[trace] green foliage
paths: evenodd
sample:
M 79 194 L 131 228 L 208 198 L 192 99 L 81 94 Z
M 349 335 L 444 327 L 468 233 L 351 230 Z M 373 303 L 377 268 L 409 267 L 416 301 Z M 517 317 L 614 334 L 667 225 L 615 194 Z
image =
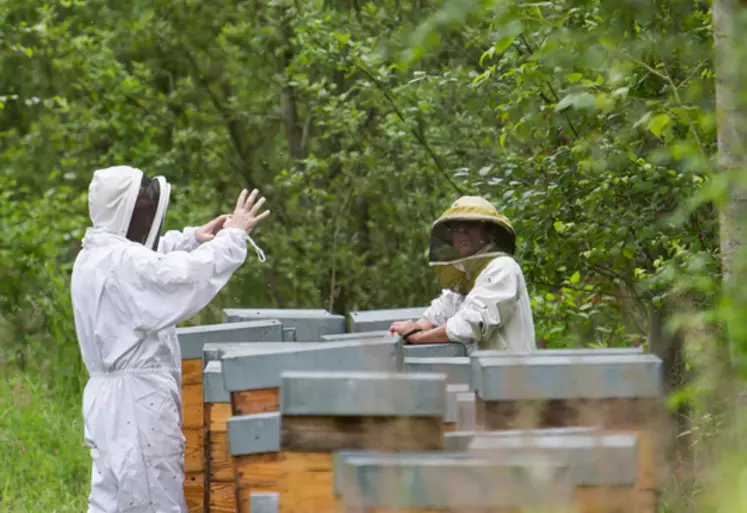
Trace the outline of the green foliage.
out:
M 646 321 L 672 291 L 671 273 L 697 257 L 717 273 L 714 212 L 706 204 L 672 219 L 710 178 L 715 139 L 709 13 L 703 6 L 676 1 L 618 6 L 570 1 L 527 5 L 486 2 L 447 2 L 434 9 L 415 3 L 214 3 L 210 9 L 188 2 L 113 7 L 102 1 L 29 7 L 22 2 L 6 2 L 9 14 L 2 21 L 4 58 L 2 123 L 3 191 L 9 201 L 0 219 L 36 247 L 34 262 L 21 241 L 3 247 L 7 276 L 17 276 L 24 261 L 34 278 L 11 285 L 2 312 L 17 331 L 9 357 L 32 332 L 16 318 L 35 326 L 40 304 L 61 325 L 71 322 L 64 289 L 74 241 L 86 224 L 84 194 L 93 169 L 126 162 L 176 183 L 167 228 L 200 223 L 230 208 L 239 188 L 260 186 L 275 214 L 257 235 L 270 260 L 246 265 L 213 305 L 322 306 L 334 311 L 424 304 L 439 291 L 423 257 L 429 224 L 460 193 L 486 195 L 514 220 L 520 235 L 520 254 L 537 310 L 538 335 L 552 346 L 582 343 L 622 344 L 647 335 Z M 59 197 L 64 210 L 51 220 L 44 193 Z M 75 347 L 70 330 L 52 333 L 60 346 Z M 45 221 L 29 227 L 9 222 L 20 215 Z
M 552 2 L 521 7 L 510 4 L 472 4 L 480 19 L 488 20 L 491 40 L 481 57 L 482 73 L 463 74 L 462 83 L 469 79 L 486 107 L 482 123 L 494 157 L 468 168 L 464 178 L 474 190 L 489 194 L 515 221 L 522 240 L 522 261 L 535 293 L 535 308 L 540 308 L 539 334 L 555 346 L 579 337 L 620 343 L 625 338 L 618 328 L 627 324 L 627 331 L 644 335 L 647 318 L 672 291 L 671 266 L 678 268 L 696 256 L 709 259 L 708 267 L 716 271 L 716 215 L 707 205 L 694 210 L 681 200 L 694 196 L 711 177 L 709 157 L 715 150 L 712 74 L 709 67 L 710 13 L 674 2 L 657 4 L 627 21 L 620 9 L 601 3 Z M 447 7 L 422 26 L 437 31 L 451 8 Z M 684 208 L 689 208 L 687 217 L 676 223 L 670 217 Z M 677 27 L 691 30 L 686 35 L 666 36 Z
M 23 369 L 30 368 L 40 371 L 64 393 L 79 393 L 81 389 L 82 368 L 74 342 L 75 338 L 69 291 L 69 275 L 83 229 L 83 220 L 80 214 L 86 196 L 68 186 L 56 171 L 48 176 L 48 188 L 41 193 L 19 183 L 17 179 L 0 176 L 0 231 L 4 235 L 0 249 L 0 309 L 5 326 L 0 327 L 6 341 L 0 348 L 0 364 L 4 361 Z
M 62 326 L 71 321 L 64 288 L 75 242 L 86 224 L 84 194 L 94 168 L 125 162 L 168 177 L 176 186 L 167 227 L 200 223 L 228 209 L 242 186 L 261 187 L 275 215 L 257 235 L 270 261 L 246 265 L 213 305 L 321 306 L 342 313 L 352 309 L 425 304 L 438 290 L 423 258 L 429 223 L 460 193 L 487 195 L 514 220 L 520 234 L 520 254 L 537 310 L 539 336 L 553 346 L 583 343 L 621 344 L 647 335 L 646 321 L 672 291 L 671 270 L 690 265 L 692 257 L 716 272 L 715 214 L 707 204 L 687 211 L 676 223 L 672 218 L 710 178 L 714 147 L 713 80 L 710 59 L 710 15 L 706 7 L 673 0 L 646 5 L 569 1 L 533 4 L 448 1 L 433 9 L 416 3 L 214 3 L 208 8 L 189 2 L 114 7 L 103 1 L 30 6 L 9 0 L 2 24 L 4 58 L 2 124 L 4 223 L 13 235 L 2 245 L 8 286 L 2 311 L 17 333 L 5 352 L 13 359 L 27 350 L 40 314 Z M 75 347 L 70 330 L 50 332 L 60 346 Z M 45 193 L 58 200 L 54 220 Z M 8 281 L 27 268 L 29 279 Z M 23 217 L 38 220 L 28 225 L 12 221 Z

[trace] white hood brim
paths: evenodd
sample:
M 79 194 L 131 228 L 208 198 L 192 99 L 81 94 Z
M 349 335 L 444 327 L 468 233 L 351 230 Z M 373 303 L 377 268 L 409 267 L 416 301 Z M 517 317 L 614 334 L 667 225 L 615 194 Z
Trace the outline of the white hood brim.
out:
M 129 166 L 115 166 L 96 171 L 89 187 L 89 212 L 95 233 L 106 233 L 125 238 L 130 226 L 135 207 L 142 183 L 143 171 Z M 157 176 L 153 180 L 158 182 L 159 188 L 159 197 L 155 215 L 143 245 L 154 250 L 158 247 L 158 236 L 169 204 L 171 187 L 167 180 L 162 176 Z
M 159 186 L 159 199 L 154 219 L 149 231 L 145 244 L 145 246 L 154 250 L 158 247 L 158 242 L 156 239 L 159 235 L 162 223 L 164 219 L 170 200 L 171 186 L 163 176 L 156 176 L 153 180 L 158 182 Z
M 89 189 L 88 203 L 89 207 L 89 213 L 94 229 L 124 237 L 127 233 L 130 224 L 142 181 L 143 174 L 141 170 L 128 166 L 114 166 L 95 171 Z

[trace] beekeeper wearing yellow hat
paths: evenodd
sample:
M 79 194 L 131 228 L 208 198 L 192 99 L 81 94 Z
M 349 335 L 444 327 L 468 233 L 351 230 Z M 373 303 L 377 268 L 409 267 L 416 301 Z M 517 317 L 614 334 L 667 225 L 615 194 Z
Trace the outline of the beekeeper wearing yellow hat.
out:
M 516 242 L 515 231 L 509 220 L 497 211 L 491 203 L 481 197 L 465 196 L 455 201 L 432 226 L 429 253 L 429 264 L 438 275 L 443 289 L 441 296 L 435 299 L 420 320 L 396 322 L 390 327 L 389 333 L 403 335 L 408 344 L 457 342 L 465 345 L 469 354 L 476 349 L 500 349 L 516 352 L 528 352 L 536 349 L 533 319 L 526 283 L 521 268 L 514 258 Z

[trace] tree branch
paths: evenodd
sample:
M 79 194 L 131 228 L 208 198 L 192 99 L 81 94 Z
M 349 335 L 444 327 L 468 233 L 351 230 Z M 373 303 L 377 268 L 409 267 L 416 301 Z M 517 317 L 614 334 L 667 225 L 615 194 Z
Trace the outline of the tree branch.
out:
M 463 193 L 462 189 L 453 181 L 444 168 L 440 161 L 440 159 L 433 150 L 424 136 L 414 129 L 410 129 L 411 132 L 424 148 L 431 158 L 439 171 L 459 195 Z M 382 92 L 396 114 L 402 122 L 406 124 L 406 120 L 389 90 L 384 87 L 381 83 L 366 67 L 356 63 L 350 63 L 369 77 L 380 91 Z
M 671 88 L 675 100 L 681 108 L 690 132 L 697 144 L 702 157 L 706 159 L 708 158 L 703 144 L 691 118 L 688 113 L 686 107 L 679 94 L 677 86 L 669 74 L 660 72 L 645 62 L 636 58 L 621 49 L 606 47 L 611 51 L 620 55 L 628 59 L 632 62 L 642 67 L 652 74 L 657 76 L 669 84 Z M 689 80 L 690 76 L 688 76 L 683 83 Z
M 540 95 L 545 102 L 549 105 L 551 105 L 560 101 L 559 97 L 549 80 L 544 80 L 551 93 L 555 99 L 555 102 L 552 102 L 544 93 L 540 92 Z M 562 115 L 565 119 L 570 129 L 574 135 L 578 140 L 579 134 L 570 118 L 570 117 L 566 111 L 562 111 Z M 528 50 L 530 55 L 534 53 L 534 49 L 532 47 L 525 38 L 523 34 L 520 34 L 520 38 Z

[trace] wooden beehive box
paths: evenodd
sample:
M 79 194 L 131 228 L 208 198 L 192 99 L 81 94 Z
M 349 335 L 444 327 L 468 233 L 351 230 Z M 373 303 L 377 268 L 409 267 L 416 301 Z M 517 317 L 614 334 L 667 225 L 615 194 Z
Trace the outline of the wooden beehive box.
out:
M 478 429 L 495 430 L 585 426 L 597 426 L 608 431 L 631 432 L 639 436 L 641 486 L 651 489 L 658 489 L 663 442 L 666 432 L 666 412 L 661 380 L 661 360 L 650 354 L 591 354 L 587 353 L 573 356 L 559 355 L 528 355 L 504 357 L 475 357 L 476 410 Z
M 443 418 L 445 411 L 445 394 L 446 376 L 437 374 L 416 374 L 320 372 L 310 373 L 283 373 L 281 392 L 281 420 L 280 509 L 281 513 L 317 513 L 334 510 L 333 473 L 333 455 L 336 451 L 355 450 L 388 451 L 438 451 L 443 449 Z
M 440 454 L 408 455 L 351 455 L 337 462 L 335 469 L 335 479 L 339 492 L 334 511 L 341 513 L 368 512 L 385 513 L 428 513 L 439 512 L 462 513 L 509 513 L 529 511 L 541 511 L 547 513 L 569 513 L 574 511 L 574 489 L 571 469 L 566 465 L 545 459 L 539 463 L 529 459 L 504 462 L 462 455 Z M 320 508 L 317 513 L 329 512 L 334 510 Z
M 206 344 L 222 341 L 229 342 L 255 339 L 255 340 L 276 338 L 281 341 L 282 325 L 276 321 L 253 322 L 209 325 L 181 328 L 177 329 L 182 361 L 182 429 L 186 439 L 185 450 L 185 495 L 189 513 L 203 513 L 207 505 L 207 482 L 205 470 L 205 443 L 206 431 L 205 412 L 203 402 L 203 348 Z

